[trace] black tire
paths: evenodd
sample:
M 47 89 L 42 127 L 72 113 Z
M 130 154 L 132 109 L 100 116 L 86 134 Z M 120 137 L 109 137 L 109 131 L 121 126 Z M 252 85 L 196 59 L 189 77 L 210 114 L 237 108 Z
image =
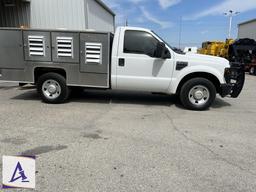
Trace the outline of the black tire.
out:
M 70 92 L 69 88 L 66 84 L 66 80 L 62 75 L 55 73 L 49 72 L 51 73 L 42 74 L 44 75 L 40 76 L 37 82 L 37 90 L 41 97 L 44 103 L 57 104 L 64 103 L 68 99 Z M 52 80 L 53 80 L 57 82 L 59 87 L 60 87 L 59 95 L 55 98 L 49 98 L 44 94 L 43 90 L 43 86 L 45 82 L 49 81 Z
M 207 79 L 203 78 L 195 78 L 188 80 L 182 87 L 180 93 L 180 100 L 184 107 L 190 110 L 196 110 L 200 111 L 208 109 L 212 104 L 214 101 L 216 97 L 216 88 L 212 82 Z M 197 88 L 197 86 L 202 87 L 208 89 L 203 91 L 209 92 L 208 93 L 207 101 L 204 97 L 200 100 L 204 103 L 201 104 L 199 103 L 195 103 L 199 101 L 196 101 L 196 99 L 194 104 L 191 100 L 195 97 L 191 97 L 190 93 L 192 89 L 196 90 Z

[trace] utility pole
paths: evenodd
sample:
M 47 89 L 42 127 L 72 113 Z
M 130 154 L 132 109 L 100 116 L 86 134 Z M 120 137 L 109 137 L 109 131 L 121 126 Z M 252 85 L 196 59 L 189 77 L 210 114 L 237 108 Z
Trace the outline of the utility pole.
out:
M 179 36 L 179 49 L 181 49 L 181 45 L 182 31 L 182 15 L 180 18 L 180 23 Z
M 229 26 L 228 35 L 228 39 L 232 38 L 231 37 L 232 27 L 233 17 L 239 14 L 241 12 L 235 12 L 232 10 L 230 10 L 227 12 L 223 14 L 229 17 Z

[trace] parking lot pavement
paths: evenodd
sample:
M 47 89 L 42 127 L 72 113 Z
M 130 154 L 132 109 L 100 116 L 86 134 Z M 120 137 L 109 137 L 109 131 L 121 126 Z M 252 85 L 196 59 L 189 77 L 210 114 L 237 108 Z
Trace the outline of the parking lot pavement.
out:
M 175 97 L 137 93 L 128 93 L 89 91 L 74 97 L 67 104 L 55 105 L 48 105 L 41 102 L 33 87 L 20 88 L 14 83 L 0 83 L 0 155 L 36 155 L 36 191 L 107 191 L 111 192 L 130 191 L 171 191 L 180 192 L 187 191 L 192 192 L 231 191 L 256 191 L 256 82 L 256 77 L 247 76 L 245 88 L 239 99 L 218 98 L 210 110 L 202 112 L 188 111 L 181 108 Z

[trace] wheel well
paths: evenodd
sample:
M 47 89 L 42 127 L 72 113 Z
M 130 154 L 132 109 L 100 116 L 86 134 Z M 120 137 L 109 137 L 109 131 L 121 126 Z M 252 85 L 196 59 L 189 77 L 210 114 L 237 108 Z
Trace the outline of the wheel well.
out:
M 37 67 L 39 68 L 35 68 L 34 73 L 34 77 L 35 83 L 37 82 L 38 78 L 44 74 L 51 72 L 56 73 L 62 75 L 66 80 L 66 71 L 64 69 L 58 68 L 47 68 Z
M 200 77 L 203 78 L 207 79 L 213 83 L 216 88 L 217 93 L 220 93 L 220 82 L 217 77 L 209 73 L 201 72 L 194 72 L 196 73 L 192 73 L 184 77 L 179 84 L 179 85 L 176 92 L 178 95 L 182 87 L 187 81 L 191 79 Z

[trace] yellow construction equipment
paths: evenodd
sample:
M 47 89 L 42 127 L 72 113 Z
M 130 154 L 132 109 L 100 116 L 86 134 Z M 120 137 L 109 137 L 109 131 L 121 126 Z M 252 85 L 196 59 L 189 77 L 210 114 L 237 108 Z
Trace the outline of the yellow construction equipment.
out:
M 202 48 L 198 50 L 198 53 L 208 55 L 217 56 L 225 58 L 231 62 L 235 63 L 239 63 L 244 65 L 246 71 L 249 71 L 250 74 L 252 74 L 256 75 L 256 41 L 252 39 L 246 38 L 242 39 L 239 39 L 235 40 L 231 39 L 227 39 L 225 42 L 219 41 L 211 41 L 203 42 L 202 47 Z
M 230 56 L 228 54 L 230 45 L 234 43 L 234 40 L 232 39 L 227 39 L 225 42 L 221 41 L 209 41 L 205 42 L 202 44 L 202 48 L 198 50 L 198 53 L 201 54 L 216 56 L 227 58 Z

